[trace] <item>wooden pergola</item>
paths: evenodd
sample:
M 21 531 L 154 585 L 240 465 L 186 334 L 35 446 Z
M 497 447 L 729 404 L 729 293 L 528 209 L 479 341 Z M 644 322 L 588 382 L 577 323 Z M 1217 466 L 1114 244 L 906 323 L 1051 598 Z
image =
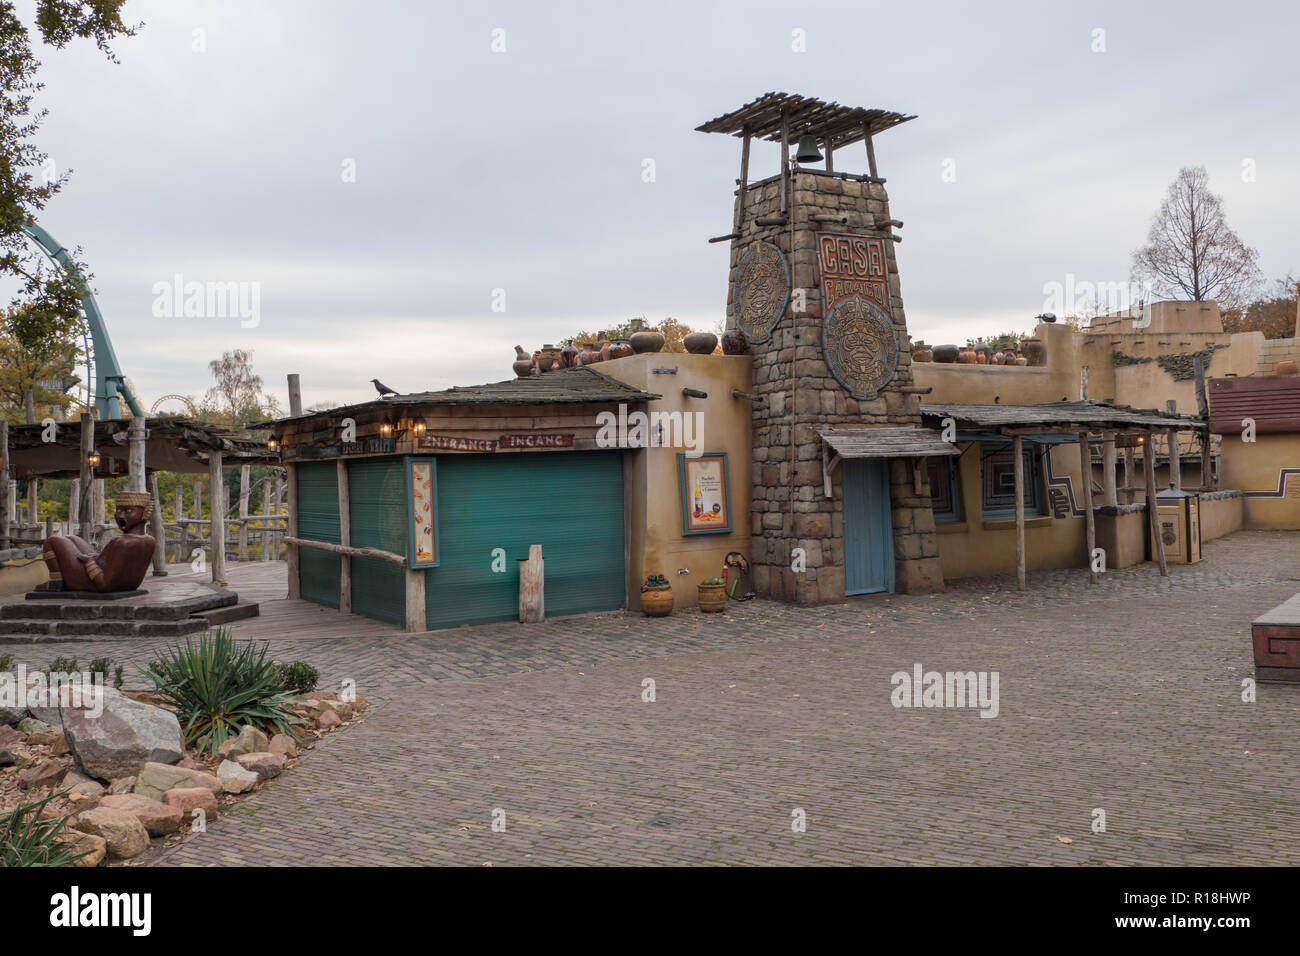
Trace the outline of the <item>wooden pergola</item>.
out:
M 1178 431 L 1196 431 L 1202 439 L 1203 459 L 1202 476 L 1210 475 L 1205 463 L 1209 450 L 1207 417 L 1132 408 L 1095 401 L 1083 400 L 1028 404 L 925 403 L 920 408 L 924 423 L 941 430 L 954 425 L 960 440 L 1011 439 L 1015 489 L 1016 552 L 1018 589 L 1026 591 L 1023 440 L 1055 438 L 1057 443 L 1078 442 L 1086 526 L 1086 557 L 1092 585 L 1099 582 L 1099 575 L 1091 566 L 1096 537 L 1091 477 L 1092 463 L 1089 445 L 1095 435 L 1102 443 L 1103 489 L 1108 505 L 1118 504 L 1115 480 L 1118 440 L 1126 439 L 1126 474 L 1131 482 L 1134 446 L 1142 443 L 1148 522 L 1161 575 L 1168 575 L 1163 539 L 1158 532 L 1154 462 L 1154 438 L 1159 432 L 1166 435 L 1175 449 Z M 1170 456 L 1171 482 L 1178 488 L 1181 484 L 1177 454 Z

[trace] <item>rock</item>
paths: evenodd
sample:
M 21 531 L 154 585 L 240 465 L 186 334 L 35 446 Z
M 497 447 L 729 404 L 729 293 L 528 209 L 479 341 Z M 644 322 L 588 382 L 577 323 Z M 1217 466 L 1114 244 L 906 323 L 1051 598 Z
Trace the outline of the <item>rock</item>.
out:
M 280 733 L 272 737 L 267 748 L 268 752 L 282 755 L 287 758 L 299 757 L 300 751 L 298 745 L 291 735 Z
M 116 779 L 109 782 L 108 792 L 114 794 L 128 793 L 133 792 L 136 781 L 136 777 L 133 775 Z
M 333 710 L 343 721 L 351 720 L 354 715 L 353 704 L 335 699 L 329 699 L 324 702 L 327 709 Z
M 85 798 L 95 798 L 101 796 L 105 793 L 105 789 L 101 784 L 78 773 L 68 773 L 62 782 L 63 787 L 67 789 L 67 794 L 70 799 Z
M 143 853 L 149 845 L 149 836 L 144 826 L 134 815 L 123 810 L 105 807 L 97 807 L 76 815 L 73 825 L 77 830 L 100 837 L 105 841 L 107 856 L 112 859 L 130 859 Z
M 92 776 L 107 780 L 137 773 L 146 763 L 171 764 L 180 760 L 184 753 L 179 722 L 174 714 L 161 708 L 129 698 L 112 688 L 104 687 L 102 691 L 102 712 L 95 716 L 95 708 L 61 707 L 64 730 L 77 762 Z
M 220 815 L 216 795 L 206 788 L 176 788 L 165 792 L 162 802 L 181 811 L 184 823 L 192 823 L 194 819 L 193 811 L 197 809 L 203 810 L 207 821 L 215 820 Z
M 222 783 L 212 774 L 152 762 L 145 764 L 135 780 L 133 792 L 159 801 L 167 790 L 182 787 L 204 787 L 214 792 L 221 792 Z
M 73 865 L 79 867 L 97 867 L 104 859 L 107 852 L 107 843 L 101 836 L 66 827 L 56 837 L 60 842 L 73 844 L 75 852 L 84 853 Z
M 235 794 L 246 792 L 254 787 L 259 780 L 258 773 L 246 770 L 237 763 L 229 760 L 221 762 L 217 772 L 217 777 L 225 792 Z
M 261 730 L 251 725 L 244 725 L 236 737 L 225 741 L 218 749 L 218 756 L 233 760 L 242 755 L 251 753 L 268 751 L 268 738 Z
M 175 766 L 184 769 L 197 769 L 200 767 L 193 758 L 187 755 L 180 760 Z
M 70 753 L 70 748 L 66 736 L 62 728 L 53 728 L 49 730 L 37 731 L 29 734 L 26 741 L 27 746 L 50 746 L 53 756 L 61 756 Z
M 258 778 L 264 780 L 271 779 L 280 775 L 284 768 L 287 759 L 282 755 L 268 752 L 259 752 L 239 756 L 235 761 L 242 767 L 257 774 Z
M 9 725 L 14 725 L 26 717 L 26 708 L 9 707 L 4 705 L 0 705 L 0 727 L 5 727 Z M 10 699 L 17 699 L 14 696 L 6 695 Z
M 25 742 L 26 735 L 12 726 L 4 725 L 0 725 L 0 746 L 6 747 L 11 745 Z
M 163 836 L 177 832 L 182 822 L 183 814 L 181 810 L 170 805 L 138 794 L 107 795 L 100 800 L 99 806 L 124 811 L 131 814 L 143 825 L 151 837 Z
M 8 749 L 0 748 L 0 768 L 12 766 L 16 763 L 16 759 Z
M 318 729 L 325 731 L 334 729 L 342 725 L 342 721 L 339 716 L 335 711 L 326 709 L 315 717 L 315 724 Z
M 57 786 L 61 782 L 68 770 L 65 765 L 53 759 L 49 759 L 22 771 L 18 775 L 16 782 L 18 789 L 23 790 Z
M 22 732 L 30 736 L 34 734 L 48 734 L 52 735 L 57 729 L 54 725 L 33 717 L 25 717 L 17 722 L 17 729 Z

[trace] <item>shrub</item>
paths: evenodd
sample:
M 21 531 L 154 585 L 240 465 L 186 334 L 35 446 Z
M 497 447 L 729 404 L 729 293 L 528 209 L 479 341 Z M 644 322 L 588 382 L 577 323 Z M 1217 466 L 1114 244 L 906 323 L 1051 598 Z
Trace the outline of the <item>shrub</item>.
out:
M 7 653 L 3 654 L 0 654 L 0 672 L 7 672 L 11 671 L 13 667 L 14 657 L 12 653 Z
M 49 673 L 53 674 L 74 673 L 79 672 L 79 664 L 76 657 L 66 658 L 60 655 L 51 662 L 48 669 Z
M 286 691 L 297 694 L 309 693 L 317 688 L 319 680 L 319 671 L 315 668 L 303 661 L 296 661 L 289 664 L 277 664 L 282 686 Z
M 0 867 L 50 867 L 71 865 L 85 855 L 84 851 L 78 852 L 74 845 L 58 839 L 68 821 L 66 817 L 42 819 L 40 814 L 56 795 L 52 793 L 40 800 L 21 804 L 7 813 L 0 813 Z
M 288 709 L 293 696 L 284 689 L 277 664 L 267 658 L 267 644 L 259 648 L 249 641 L 236 642 L 227 628 L 219 628 L 169 648 L 144 671 L 154 683 L 159 697 L 177 712 L 187 744 L 214 754 L 225 740 L 238 734 L 240 727 L 251 724 L 273 732 L 292 733 L 290 725 L 303 722 Z
M 114 688 L 119 689 L 123 686 L 123 666 L 115 663 L 113 659 L 106 657 L 95 658 L 90 662 L 87 669 L 92 675 L 97 674 L 102 675 L 104 685 L 111 683 Z M 81 670 L 77 657 L 69 658 L 58 656 L 49 664 L 49 674 L 78 674 Z

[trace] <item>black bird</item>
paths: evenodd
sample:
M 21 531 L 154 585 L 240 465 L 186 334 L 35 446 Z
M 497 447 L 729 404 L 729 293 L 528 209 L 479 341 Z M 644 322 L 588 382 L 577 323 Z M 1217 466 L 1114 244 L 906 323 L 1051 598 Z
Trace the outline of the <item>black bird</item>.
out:
M 377 379 L 370 379 L 381 397 L 398 394 L 396 391 L 383 384 Z

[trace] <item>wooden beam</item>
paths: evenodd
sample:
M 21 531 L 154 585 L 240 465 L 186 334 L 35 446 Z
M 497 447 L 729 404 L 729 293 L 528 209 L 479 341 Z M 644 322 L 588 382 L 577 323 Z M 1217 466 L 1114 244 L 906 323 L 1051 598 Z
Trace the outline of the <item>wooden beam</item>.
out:
M 1172 485 L 1177 489 L 1182 489 L 1180 455 L 1177 429 L 1168 429 L 1166 433 L 1169 450 L 1169 475 Z M 1171 413 L 1176 413 L 1176 400 L 1171 399 L 1166 402 L 1166 410 Z
M 240 561 L 245 562 L 249 561 L 248 552 L 248 540 L 247 521 L 249 510 L 250 482 L 250 466 L 246 464 L 240 467 L 239 509 L 238 515 L 241 520 L 238 536 L 238 552 Z
M 287 575 L 287 597 L 293 599 L 300 598 L 299 557 L 297 544 L 298 524 L 298 496 L 297 465 L 289 462 L 286 466 L 287 520 L 287 532 L 283 540 L 287 543 L 286 553 Z
M 405 573 L 405 631 L 410 632 L 420 632 L 427 630 L 425 592 L 426 570 L 406 568 Z
M 261 560 L 265 562 L 270 560 L 271 550 L 270 546 L 273 535 L 271 528 L 271 494 L 272 482 L 270 477 L 265 477 L 262 482 L 261 503 L 263 520 L 260 543 L 261 547 Z
M 1136 483 L 1135 450 L 1133 444 L 1129 444 L 1124 447 L 1124 483 L 1125 489 L 1129 494 L 1129 499 L 1126 503 L 1132 503 L 1136 489 Z
M 823 481 L 824 495 L 828 499 L 833 497 L 832 481 L 831 476 L 834 469 L 840 462 L 840 456 L 837 454 L 831 457 L 829 447 L 823 440 L 822 445 Z
M 337 488 L 337 501 L 341 544 L 345 549 L 351 547 L 350 534 L 350 492 L 347 462 L 339 458 L 336 462 Z M 351 555 L 346 551 L 342 551 L 340 561 L 339 610 L 343 613 L 352 613 L 351 585 Z
M 781 203 L 781 214 L 788 214 L 789 210 L 790 190 L 789 146 L 788 112 L 782 109 L 781 116 L 781 189 L 780 193 Z
M 825 155 L 826 171 L 833 173 L 834 171 L 833 154 L 833 146 L 829 136 L 825 142 Z
M 876 160 L 872 135 L 868 124 L 864 122 L 863 127 L 865 148 L 867 153 L 869 174 L 872 179 L 879 179 Z
M 90 413 L 82 413 L 80 417 L 81 428 L 80 461 L 80 474 L 79 481 L 80 489 L 78 514 L 76 518 L 81 538 L 89 540 L 92 536 L 91 527 L 93 512 L 92 493 L 93 473 L 88 459 L 94 448 L 94 420 Z
M 295 536 L 286 536 L 285 541 L 299 548 L 324 551 L 350 557 L 374 557 L 404 567 L 407 563 L 407 556 L 372 547 L 355 547 L 326 542 L 300 538 Z
M 1155 431 L 1150 431 L 1147 436 L 1143 455 L 1146 493 L 1146 507 L 1148 514 L 1148 523 L 1152 539 L 1152 547 L 1159 564 L 1160 573 L 1163 577 L 1168 575 L 1163 539 L 1160 532 L 1157 510 L 1154 463 L 1154 445 Z
M 152 530 L 155 540 L 152 576 L 167 576 L 166 543 L 166 531 L 163 519 L 157 472 L 149 476 L 152 509 L 151 516 Z
M 10 452 L 9 447 L 9 423 L 5 420 L 0 420 L 0 488 L 0 549 L 10 549 L 12 542 L 9 503 Z M 75 515 L 70 512 L 70 518 L 75 520 Z
M 738 237 L 742 232 L 747 192 L 751 137 L 746 127 L 743 137 L 740 179 L 738 188 L 737 203 L 732 233 Z
M 1098 584 L 1100 580 L 1098 572 L 1093 569 L 1093 555 L 1096 540 L 1092 485 L 1092 471 L 1088 431 L 1078 432 L 1081 470 L 1082 497 L 1085 509 L 1086 533 L 1086 565 L 1089 570 L 1091 584 Z
M 531 544 L 529 550 L 529 558 L 519 561 L 519 623 L 537 623 L 544 620 L 544 564 L 541 544 Z
M 1015 495 L 1017 589 L 1023 591 L 1027 590 L 1026 572 L 1024 487 L 1023 440 L 1019 434 L 1013 437 L 1013 460 Z
M 144 417 L 133 417 L 128 426 L 128 473 L 127 491 L 142 492 L 147 491 L 146 478 L 146 433 Z
M 289 399 L 290 415 L 296 417 L 302 415 L 302 405 L 300 381 L 300 375 L 297 373 L 290 373 L 287 377 L 287 383 Z
M 1116 483 L 1117 458 L 1116 437 L 1112 432 L 1103 436 L 1102 452 L 1103 468 L 1103 481 L 1104 497 L 1106 505 L 1113 507 L 1118 505 L 1118 499 Z
M 214 585 L 223 586 L 227 584 L 225 573 L 225 543 L 224 484 L 222 477 L 222 452 L 213 448 L 209 451 L 210 511 L 210 550 L 211 580 Z

